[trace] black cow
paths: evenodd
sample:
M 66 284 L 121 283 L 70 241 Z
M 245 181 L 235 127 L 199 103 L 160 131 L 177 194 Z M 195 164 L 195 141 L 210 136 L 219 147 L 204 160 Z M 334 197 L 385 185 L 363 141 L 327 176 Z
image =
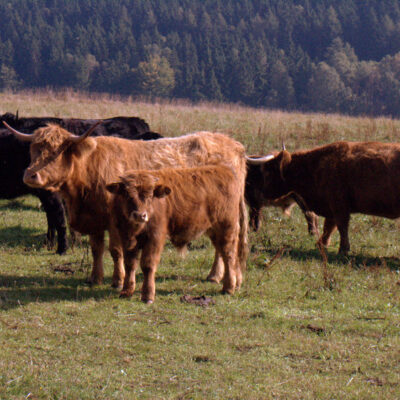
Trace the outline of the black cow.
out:
M 280 207 L 285 215 L 290 216 L 293 206 L 297 203 L 301 209 L 307 222 L 308 230 L 310 234 L 317 234 L 318 230 L 318 223 L 316 215 L 305 208 L 301 200 L 293 193 L 274 199 L 270 199 L 265 195 L 264 180 L 262 169 L 262 164 L 254 164 L 258 160 L 264 160 L 259 156 L 252 156 L 247 159 L 247 171 L 245 187 L 245 199 L 249 207 L 250 227 L 257 232 L 261 224 L 260 220 L 262 208 L 267 206 Z M 272 153 L 274 156 L 278 154 L 277 152 Z
M 63 254 L 67 249 L 67 240 L 66 227 L 63 204 L 58 194 L 43 190 L 30 188 L 24 184 L 22 179 L 24 171 L 30 163 L 29 143 L 20 142 L 5 129 L 0 129 L 0 198 L 11 199 L 28 194 L 33 194 L 39 198 L 46 214 L 48 224 L 47 239 L 50 245 L 54 245 L 56 231 L 57 233 L 57 254 Z M 94 136 L 106 135 L 141 140 L 149 140 L 161 138 L 160 134 L 151 131 L 148 125 L 142 118 L 132 117 L 116 117 L 103 120 L 93 133 Z M 22 131 L 30 132 L 49 123 L 56 123 L 79 136 L 99 120 L 66 119 L 51 117 L 43 117 L 21 118 L 11 113 L 7 113 L 0 116 L 0 121 L 4 121 Z
M 59 125 L 68 131 L 77 135 L 81 135 L 99 121 L 103 122 L 97 126 L 92 136 L 111 136 L 120 137 L 128 139 L 135 139 L 137 135 L 143 134 L 150 131 L 150 127 L 143 119 L 136 117 L 125 117 L 121 116 L 105 119 L 86 119 L 68 118 L 46 117 L 32 117 L 22 118 L 11 113 L 6 113 L 0 116 L 0 121 L 4 121 L 14 128 L 22 132 L 31 133 L 38 128 L 51 123 Z
M 33 194 L 39 198 L 46 214 L 48 224 L 47 239 L 50 246 L 54 245 L 55 237 L 55 232 L 57 232 L 57 239 L 58 243 L 57 250 L 57 254 L 63 254 L 67 249 L 66 223 L 65 222 L 63 204 L 58 194 L 39 189 L 32 189 L 23 183 L 23 176 L 24 170 L 30 165 L 29 143 L 23 143 L 19 141 L 5 128 L 0 131 L 0 198 L 7 199 L 11 199 L 28 194 Z

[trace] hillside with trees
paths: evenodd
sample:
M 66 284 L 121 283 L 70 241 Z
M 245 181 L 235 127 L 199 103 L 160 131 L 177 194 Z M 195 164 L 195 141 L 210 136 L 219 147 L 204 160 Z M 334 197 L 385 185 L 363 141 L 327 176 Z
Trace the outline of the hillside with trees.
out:
M 338 112 L 356 115 L 379 115 L 400 116 L 400 0 L 142 0 L 8 0 L 0 3 L 0 89 L 57 88 L 71 87 L 82 90 L 137 96 L 186 98 L 194 101 L 209 100 L 240 103 L 252 106 L 307 111 Z

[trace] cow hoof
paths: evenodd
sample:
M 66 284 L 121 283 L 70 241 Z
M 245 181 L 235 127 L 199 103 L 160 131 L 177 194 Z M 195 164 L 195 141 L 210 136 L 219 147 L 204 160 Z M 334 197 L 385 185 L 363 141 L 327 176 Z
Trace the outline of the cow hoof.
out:
M 133 291 L 125 290 L 121 292 L 119 296 L 121 298 L 129 298 L 133 296 Z
M 104 282 L 100 281 L 95 281 L 90 278 L 85 281 L 85 282 L 86 285 L 91 286 L 95 286 L 100 285 Z
M 142 299 L 142 302 L 146 304 L 152 304 L 155 302 L 153 300 L 149 299 Z
M 116 289 L 121 290 L 123 287 L 123 283 L 115 282 L 114 281 L 111 285 L 111 287 Z
M 55 252 L 59 255 L 65 255 L 67 251 L 67 248 L 63 249 L 59 249 Z

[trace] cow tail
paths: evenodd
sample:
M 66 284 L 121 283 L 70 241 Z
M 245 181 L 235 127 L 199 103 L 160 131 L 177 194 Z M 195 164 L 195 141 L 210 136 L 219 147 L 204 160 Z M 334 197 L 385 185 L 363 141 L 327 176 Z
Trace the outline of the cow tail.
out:
M 247 259 L 249 251 L 248 246 L 248 214 L 246 205 L 245 200 L 243 195 L 240 202 L 239 209 L 239 228 L 238 253 L 237 251 L 238 257 L 238 266 L 243 274 L 246 270 L 247 264 Z

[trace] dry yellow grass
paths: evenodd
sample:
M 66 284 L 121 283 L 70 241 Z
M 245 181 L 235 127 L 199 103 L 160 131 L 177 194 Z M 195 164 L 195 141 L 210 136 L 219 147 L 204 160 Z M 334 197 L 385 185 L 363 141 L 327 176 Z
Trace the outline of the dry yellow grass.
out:
M 152 130 L 167 136 L 177 136 L 190 132 L 204 130 L 224 132 L 232 135 L 245 144 L 249 153 L 266 153 L 272 148 L 279 148 L 283 140 L 289 150 L 310 147 L 339 140 L 380 141 L 400 141 L 400 121 L 387 118 L 351 117 L 334 114 L 309 114 L 243 107 L 239 105 L 204 103 L 193 104 L 186 101 L 173 101 L 161 100 L 155 103 L 105 94 L 88 94 L 67 90 L 60 92 L 49 90 L 31 92 L 5 93 L 0 94 L 0 113 L 19 111 L 19 116 L 44 116 L 90 118 L 104 118 L 121 115 L 130 116 L 139 116 L 148 122 Z

